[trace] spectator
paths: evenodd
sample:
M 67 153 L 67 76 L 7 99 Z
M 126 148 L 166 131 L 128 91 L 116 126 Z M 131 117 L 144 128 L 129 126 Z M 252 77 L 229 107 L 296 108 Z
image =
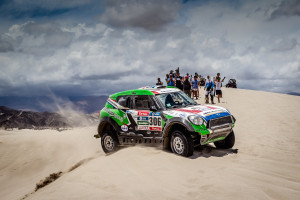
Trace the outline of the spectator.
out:
M 206 89 L 205 97 L 206 103 L 210 103 L 209 102 L 208 96 L 210 95 L 211 99 L 211 103 L 214 104 L 213 98 L 214 98 L 213 92 L 214 84 L 212 80 L 211 80 L 209 75 L 208 74 L 204 89 Z
M 216 80 L 219 76 L 220 77 L 220 81 L 221 80 L 220 73 L 217 73 Z M 220 98 L 222 98 L 222 94 L 221 92 Z M 221 87 L 222 87 L 222 82 L 224 81 L 221 81 Z M 225 80 L 225 77 L 224 78 Z
M 173 75 L 170 74 L 168 80 L 167 81 L 167 85 L 170 86 L 175 86 L 175 78 L 174 80 Z
M 224 81 L 226 77 L 224 77 L 222 81 L 220 81 L 221 79 L 222 78 L 218 77 L 216 79 L 216 94 L 218 97 L 218 103 L 220 103 L 220 98 L 222 94 L 221 88 L 222 86 L 221 85 L 223 81 Z
M 176 70 L 176 77 L 175 75 L 176 83 L 176 87 L 180 89 L 181 90 L 183 90 L 182 80 L 182 76 L 181 78 L 180 74 L 178 70 Z
M 193 75 L 190 75 L 189 80 L 191 83 L 193 80 Z
M 160 79 L 159 77 L 157 80 L 156 86 L 157 85 L 158 86 L 162 86 L 163 84 L 163 83 Z
M 191 97 L 191 84 L 189 80 L 189 76 L 187 75 L 185 78 L 184 82 L 183 83 L 183 90 L 186 95 L 190 97 Z
M 199 87 L 202 88 L 200 86 L 200 82 L 201 78 L 200 80 L 201 75 L 198 75 L 198 73 L 196 73 L 198 82 L 198 87 L 199 85 L 197 92 L 197 96 L 199 97 Z
M 170 75 L 174 76 L 173 77 L 174 79 L 175 75 L 173 70 L 170 70 L 169 76 Z
M 213 81 L 214 85 L 213 90 L 214 97 L 216 94 L 216 90 L 215 92 L 216 83 L 215 85 L 216 81 L 216 77 L 213 77 Z
M 166 78 L 165 79 L 166 83 L 168 83 L 169 75 L 170 74 L 166 74 Z
M 194 80 L 192 82 L 192 87 L 193 95 L 193 99 L 195 96 L 197 100 L 198 99 L 198 95 L 197 90 L 198 92 L 199 83 L 197 79 L 197 76 L 194 76 Z

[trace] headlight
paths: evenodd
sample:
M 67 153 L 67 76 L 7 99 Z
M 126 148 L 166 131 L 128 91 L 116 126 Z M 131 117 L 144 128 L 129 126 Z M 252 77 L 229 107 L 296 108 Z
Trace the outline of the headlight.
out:
M 197 125 L 201 125 L 205 122 L 204 121 L 200 116 L 194 115 L 189 116 L 188 118 L 193 124 Z

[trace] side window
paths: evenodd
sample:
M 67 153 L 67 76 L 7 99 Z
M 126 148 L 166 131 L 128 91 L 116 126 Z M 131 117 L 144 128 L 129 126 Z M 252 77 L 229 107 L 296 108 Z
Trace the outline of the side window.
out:
M 117 103 L 124 107 L 130 107 L 130 97 L 128 96 L 119 96 L 117 99 Z
M 154 104 L 152 100 L 150 100 L 149 96 L 143 95 L 139 96 L 135 96 L 134 99 L 133 106 L 134 104 L 134 109 L 139 110 L 150 110 L 150 106 L 153 106 Z

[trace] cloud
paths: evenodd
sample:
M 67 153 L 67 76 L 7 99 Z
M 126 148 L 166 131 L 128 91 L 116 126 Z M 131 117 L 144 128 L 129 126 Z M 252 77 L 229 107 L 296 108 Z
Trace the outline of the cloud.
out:
M 283 0 L 271 14 L 271 19 L 277 18 L 281 16 L 300 16 L 300 1 L 298 0 Z
M 13 46 L 9 41 L 2 37 L 0 39 L 0 53 L 3 52 L 13 51 L 14 50 Z
M 119 9 L 120 13 L 115 13 L 116 19 L 125 20 L 123 24 L 116 26 L 97 21 L 79 22 L 68 17 L 62 17 L 58 21 L 36 18 L 28 21 L 16 22 L 1 35 L 0 44 L 4 44 L 0 53 L 1 72 L 0 77 L 0 95 L 47 95 L 50 91 L 59 96 L 94 95 L 109 94 L 120 91 L 155 84 L 157 76 L 164 80 L 165 74 L 180 66 L 181 74 L 197 72 L 202 75 L 209 75 L 214 76 L 218 71 L 224 77 L 237 79 L 238 87 L 281 92 L 289 91 L 300 92 L 299 87 L 295 87 L 299 81 L 300 47 L 299 49 L 300 33 L 300 21 L 298 15 L 291 18 L 285 17 L 269 20 L 265 13 L 273 4 L 268 1 L 244 1 L 237 6 L 233 7 L 225 2 L 214 1 L 200 4 L 196 1 L 189 1 L 182 5 L 172 7 L 173 1 L 165 1 L 160 4 L 161 9 L 152 1 L 141 6 L 139 1 L 124 1 L 125 3 L 119 4 L 109 1 L 102 17 L 109 17 L 111 10 Z M 167 16 L 177 16 L 168 22 L 163 22 L 151 27 L 137 24 L 135 20 L 139 18 L 147 21 L 139 10 L 147 9 L 153 13 L 167 9 L 171 9 L 174 14 L 163 13 Z M 171 6 L 164 9 L 164 5 Z M 290 86 L 284 82 L 294 84 Z
M 31 0 L 14 0 L 10 1 L 8 0 L 4 0 L 2 4 L 0 4 L 0 16 L 3 16 L 15 18 L 45 16 L 59 15 L 65 13 L 82 6 L 88 5 L 93 1 L 91 0 L 66 0 L 62 1 L 58 0 L 41 0 L 37 1 Z
M 288 51 L 293 49 L 297 47 L 298 44 L 297 39 L 293 38 L 292 39 L 286 40 L 281 40 L 277 45 L 276 43 L 276 47 L 275 47 L 271 50 L 275 52 L 278 51 Z
M 108 0 L 105 11 L 101 17 L 100 16 L 100 21 L 114 27 L 119 27 L 124 28 L 131 27 L 135 27 L 153 31 L 158 30 L 168 24 L 174 22 L 177 16 L 181 5 L 179 0 L 164 0 L 160 1 L 152 0 L 146 2 L 141 0 Z
M 40 56 L 49 55 L 47 54 L 52 53 L 59 48 L 63 48 L 68 47 L 71 43 L 74 35 L 71 32 L 63 31 L 59 25 L 54 23 L 49 22 L 45 23 L 38 23 L 30 21 L 20 25 L 14 25 L 10 28 L 8 33 L 6 33 L 1 37 L 6 39 L 5 40 L 1 39 L 0 42 L 0 49 L 8 51 L 13 51 L 22 52 L 30 54 L 36 54 Z

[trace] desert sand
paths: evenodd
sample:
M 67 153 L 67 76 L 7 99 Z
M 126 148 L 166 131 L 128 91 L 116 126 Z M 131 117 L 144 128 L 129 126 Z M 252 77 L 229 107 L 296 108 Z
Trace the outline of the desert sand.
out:
M 26 130 L 0 131 L 0 200 L 37 199 L 122 199 L 126 200 L 153 199 L 286 199 L 300 199 L 300 97 L 259 91 L 223 88 L 224 97 L 218 105 L 225 107 L 236 117 L 237 121 L 235 129 L 236 143 L 233 149 L 225 150 L 216 149 L 213 144 L 196 149 L 193 156 L 189 158 L 181 157 L 166 151 L 162 151 L 160 147 L 137 146 L 122 148 L 118 151 L 110 155 L 105 155 L 100 144 L 100 139 L 96 139 L 92 136 L 96 134 L 97 126 L 76 128 L 60 132 L 53 130 Z M 35 187 L 38 182 L 51 174 L 61 172 L 61 176 L 55 181 L 35 192 Z M 202 87 L 199 103 L 204 103 L 204 92 Z

